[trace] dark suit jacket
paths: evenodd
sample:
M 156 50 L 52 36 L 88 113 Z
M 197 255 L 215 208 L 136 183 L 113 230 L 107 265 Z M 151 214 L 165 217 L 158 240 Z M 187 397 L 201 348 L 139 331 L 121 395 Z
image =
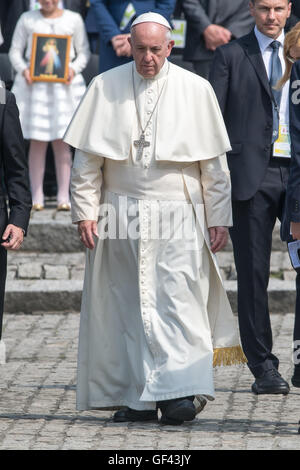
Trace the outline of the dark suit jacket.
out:
M 219 47 L 216 51 L 212 65 L 210 77 L 210 81 L 214 89 L 222 111 L 232 147 L 232 151 L 228 153 L 228 164 L 231 172 L 232 186 L 232 195 L 234 200 L 248 200 L 256 193 L 265 175 L 270 157 L 272 137 L 273 118 L 272 113 L 272 94 L 263 60 L 254 31 L 251 33 L 226 45 Z
M 1 170 L 0 193 L 0 221 L 7 217 L 7 213 L 5 193 L 5 187 L 7 192 L 10 211 L 8 222 L 22 228 L 26 231 L 28 226 L 31 208 L 31 196 L 29 186 L 29 182 L 27 164 L 25 153 L 25 147 L 19 119 L 19 114 L 13 94 L 1 88 L 0 91 L 0 166 Z
M 29 186 L 27 163 L 25 156 L 24 143 L 19 118 L 19 114 L 14 95 L 3 88 L 0 88 L 0 241 L 8 223 L 13 224 L 27 231 L 30 216 L 31 204 L 31 196 Z M 6 276 L 7 251 L 0 245 L 0 338 L 1 340 L 3 311 L 4 305 L 4 296 Z M 8 196 L 10 212 L 8 217 L 6 203 L 6 192 Z
M 211 50 L 206 49 L 203 32 L 209 24 L 216 24 L 225 27 L 231 31 L 233 39 L 238 38 L 250 32 L 254 24 L 253 18 L 250 14 L 249 7 L 249 0 L 182 0 L 181 3 L 187 23 L 187 27 L 186 46 L 184 52 L 184 59 L 188 61 L 196 61 L 211 60 L 214 54 Z
M 290 106 L 289 110 L 290 116 L 290 127 L 291 149 L 291 158 L 289 178 L 288 182 L 286 195 L 285 208 L 281 225 L 281 238 L 286 241 L 290 238 L 290 222 L 300 222 L 300 91 L 299 84 L 296 84 L 296 88 L 293 88 L 293 83 L 300 80 L 300 61 L 297 61 L 293 66 L 290 79 Z
M 4 44 L 0 48 L 0 52 L 8 52 L 10 47 L 12 38 L 16 24 L 21 14 L 29 10 L 30 4 L 30 0 L 0 0 L 0 20 L 2 33 L 4 40 Z M 64 0 L 64 7 L 73 11 L 80 13 L 84 18 L 87 10 L 86 5 L 88 0 Z
M 125 63 L 133 58 L 117 57 L 111 45 L 111 40 L 113 36 L 123 33 L 129 33 L 131 23 L 129 23 L 125 30 L 121 31 L 120 28 L 120 24 L 124 13 L 128 4 L 130 3 L 129 0 L 91 0 L 91 7 L 88 15 L 94 15 L 96 22 L 98 31 L 100 35 L 100 72 L 104 72 L 104 71 Z M 133 0 L 131 1 L 136 11 L 136 16 L 149 11 L 160 13 L 170 21 L 170 17 L 175 7 L 175 0 Z

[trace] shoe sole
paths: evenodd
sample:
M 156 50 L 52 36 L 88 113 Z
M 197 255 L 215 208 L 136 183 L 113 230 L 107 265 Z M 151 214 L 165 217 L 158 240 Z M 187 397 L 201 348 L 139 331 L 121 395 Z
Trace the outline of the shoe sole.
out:
M 149 422 L 157 422 L 158 420 L 158 418 L 151 418 L 139 419 L 135 419 L 117 418 L 113 418 L 113 421 L 116 422 Z
M 288 394 L 290 390 L 279 390 L 281 389 L 275 390 L 266 390 L 268 389 L 262 390 L 258 390 L 253 387 L 252 388 L 252 392 L 257 395 L 266 394 L 281 394 L 286 395 Z

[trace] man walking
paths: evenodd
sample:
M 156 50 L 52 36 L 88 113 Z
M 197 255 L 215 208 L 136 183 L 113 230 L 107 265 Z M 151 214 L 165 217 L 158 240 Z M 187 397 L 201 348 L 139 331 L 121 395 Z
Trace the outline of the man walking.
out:
M 242 345 L 248 360 L 248 365 L 255 378 L 252 388 L 253 393 L 289 393 L 289 387 L 278 371 L 279 361 L 272 351 L 272 334 L 269 314 L 267 289 L 269 280 L 272 234 L 276 219 L 281 217 L 289 169 L 290 153 L 282 151 L 280 144 L 283 134 L 287 138 L 289 120 L 288 83 L 279 91 L 273 88 L 283 73 L 285 65 L 283 58 L 284 27 L 291 10 L 291 5 L 288 0 L 252 0 L 250 4 L 250 11 L 255 20 L 256 25 L 253 31 L 241 38 L 217 49 L 214 59 L 210 76 L 210 80 L 218 98 L 232 146 L 232 151 L 228 153 L 228 164 L 231 172 L 233 209 L 233 227 L 229 230 L 232 240 L 238 279 L 238 313 Z
M 225 154 L 230 147 L 222 116 L 212 89 L 207 81 L 167 61 L 174 43 L 170 35 L 171 28 L 164 16 L 154 13 L 141 14 L 133 23 L 130 40 L 134 61 L 106 72 L 95 78 L 79 107 L 65 136 L 65 141 L 76 148 L 71 185 L 73 222 L 77 223 L 82 242 L 88 248 L 80 327 L 77 402 L 77 409 L 124 407 L 114 414 L 114 421 L 137 421 L 157 419 L 157 407 L 162 411 L 162 423 L 179 424 L 193 419 L 207 401 L 204 397 L 214 399 L 213 364 L 228 364 L 244 361 L 229 303 L 222 283 L 214 254 L 227 243 L 227 227 L 231 225 L 230 181 Z M 195 396 L 202 405 L 195 408 Z

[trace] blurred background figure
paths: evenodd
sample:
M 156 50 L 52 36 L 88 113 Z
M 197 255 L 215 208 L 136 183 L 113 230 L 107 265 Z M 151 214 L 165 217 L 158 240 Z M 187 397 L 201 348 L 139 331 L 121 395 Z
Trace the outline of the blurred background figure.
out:
M 291 15 L 287 22 L 286 27 L 286 31 L 288 31 L 297 24 L 300 20 L 300 0 L 291 0 L 292 7 L 291 10 Z
M 161 14 L 169 21 L 175 7 L 176 0 L 103 0 L 90 0 L 91 5 L 87 20 L 89 21 L 89 15 L 94 17 L 99 36 L 100 73 L 117 66 L 123 64 L 132 60 L 131 49 L 127 39 L 130 34 L 130 27 L 135 18 L 140 14 L 151 11 Z
M 38 0 L 1 0 L 0 5 L 0 21 L 4 40 L 4 44 L 0 48 L 0 52 L 8 52 L 11 44 L 12 38 L 17 22 L 21 15 L 23 13 L 30 10 L 39 9 L 40 5 Z M 87 12 L 87 0 L 59 0 L 59 7 L 71 10 L 81 14 L 84 19 Z
M 184 60 L 192 62 L 196 73 L 204 78 L 208 79 L 211 63 L 213 59 L 215 49 L 219 46 L 227 43 L 248 33 L 254 26 L 254 22 L 249 9 L 249 0 L 181 0 L 181 4 L 187 23 L 187 30 L 186 45 L 183 56 Z
M 89 47 L 83 19 L 79 14 L 66 9 L 59 8 L 59 0 L 39 0 L 41 8 L 23 13 L 18 21 L 13 37 L 9 55 L 10 60 L 17 73 L 12 90 L 15 94 L 20 113 L 20 117 L 24 138 L 30 140 L 29 155 L 29 168 L 30 180 L 34 210 L 41 210 L 44 206 L 43 182 L 45 170 L 46 153 L 49 141 L 51 142 L 54 154 L 57 184 L 57 210 L 70 210 L 69 191 L 70 171 L 72 160 L 71 149 L 61 140 L 86 87 L 85 82 L 81 73 L 86 66 L 90 56 Z M 72 37 L 70 55 L 70 62 L 68 83 L 32 82 L 29 70 L 33 33 L 58 34 L 67 34 Z
M 11 65 L 7 54 L 10 48 L 13 34 L 17 23 L 22 13 L 40 8 L 40 4 L 38 0 L 0 0 L 0 22 L 4 39 L 2 47 L 0 43 L 0 78 L 2 78 L 5 83 L 7 89 L 11 90 L 13 83 L 15 72 Z M 46 168 L 44 182 L 44 191 L 47 196 L 52 197 L 56 195 L 57 189 L 53 152 L 52 153 L 52 148 L 49 144 L 47 151 Z M 81 14 L 84 19 L 88 10 L 89 0 L 60 0 L 58 4 L 60 8 L 66 8 Z M 93 74 L 96 67 L 94 66 L 92 71 L 88 71 L 88 79 Z M 26 149 L 28 149 L 28 141 L 25 140 Z

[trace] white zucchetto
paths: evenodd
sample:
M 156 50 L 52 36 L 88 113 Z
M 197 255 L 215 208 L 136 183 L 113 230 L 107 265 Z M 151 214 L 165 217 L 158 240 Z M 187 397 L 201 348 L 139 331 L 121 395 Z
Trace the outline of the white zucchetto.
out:
M 132 28 L 138 24 L 141 23 L 147 22 L 151 22 L 160 24 L 164 26 L 170 30 L 172 29 L 169 23 L 166 19 L 166 18 L 161 15 L 157 13 L 152 12 L 148 12 L 140 15 L 135 19 L 131 26 L 131 28 Z

